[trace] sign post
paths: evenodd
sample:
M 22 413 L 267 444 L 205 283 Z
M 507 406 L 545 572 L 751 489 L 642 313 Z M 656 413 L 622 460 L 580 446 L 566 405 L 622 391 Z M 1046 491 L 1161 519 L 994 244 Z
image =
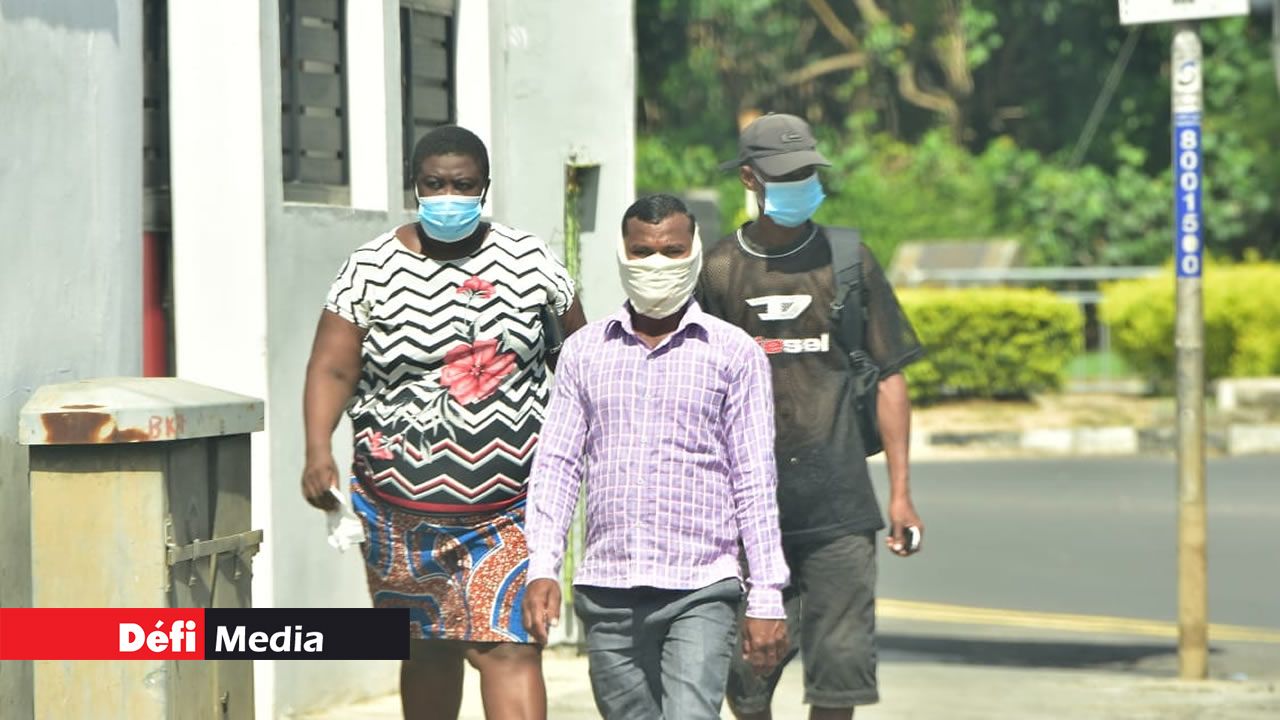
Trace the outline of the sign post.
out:
M 1176 357 L 1178 515 L 1178 643 L 1180 676 L 1185 679 L 1205 679 L 1208 674 L 1207 548 L 1207 518 L 1205 498 L 1204 365 L 1204 333 L 1202 288 L 1203 236 L 1201 122 L 1203 107 L 1202 46 L 1193 20 L 1248 14 L 1248 0 L 1118 0 L 1122 24 L 1177 22 L 1172 44 L 1172 97 L 1174 228 L 1176 291 L 1175 349 Z
M 1202 48 L 1196 29 L 1189 23 L 1179 23 L 1172 42 L 1173 74 L 1172 100 L 1175 214 L 1176 308 L 1175 344 L 1176 352 L 1177 441 L 1179 511 L 1178 528 L 1178 610 L 1180 675 L 1185 679 L 1207 678 L 1208 642 L 1206 527 L 1204 433 L 1204 333 L 1202 286 L 1203 253 L 1201 133 L 1202 99 Z

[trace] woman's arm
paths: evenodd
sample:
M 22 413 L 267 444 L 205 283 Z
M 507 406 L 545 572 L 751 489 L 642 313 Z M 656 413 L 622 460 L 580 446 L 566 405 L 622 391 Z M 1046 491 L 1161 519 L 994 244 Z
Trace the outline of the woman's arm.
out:
M 572 303 L 564 315 L 559 317 L 564 333 L 564 337 L 566 338 L 586 325 L 586 318 L 579 298 L 575 297 Z
M 327 510 L 336 507 L 336 501 L 329 493 L 329 488 L 338 486 L 338 472 L 333 457 L 331 439 L 341 414 L 352 396 L 360 373 L 361 347 L 365 331 L 354 324 L 327 310 L 321 314 L 307 367 L 304 395 L 304 416 L 306 455 L 302 485 L 304 497 L 313 506 Z
M 560 325 L 562 337 L 561 342 L 572 334 L 586 325 L 586 318 L 579 298 L 575 297 L 566 312 L 556 318 Z M 547 355 L 547 365 L 554 373 L 558 360 L 558 352 Z

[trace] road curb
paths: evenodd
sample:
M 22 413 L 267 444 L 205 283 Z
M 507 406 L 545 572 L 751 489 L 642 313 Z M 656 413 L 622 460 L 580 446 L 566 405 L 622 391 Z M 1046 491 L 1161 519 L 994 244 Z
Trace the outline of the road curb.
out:
M 1170 454 L 1176 450 L 1176 429 L 1170 426 L 1140 427 L 1126 426 L 1101 427 L 965 430 L 923 430 L 912 432 L 912 454 L 918 457 L 953 452 L 976 451 L 993 451 L 1002 454 L 1021 454 L 1033 456 L 1118 456 Z M 1206 450 L 1213 455 L 1242 455 L 1280 453 L 1280 424 L 1231 424 L 1226 426 L 1206 429 Z

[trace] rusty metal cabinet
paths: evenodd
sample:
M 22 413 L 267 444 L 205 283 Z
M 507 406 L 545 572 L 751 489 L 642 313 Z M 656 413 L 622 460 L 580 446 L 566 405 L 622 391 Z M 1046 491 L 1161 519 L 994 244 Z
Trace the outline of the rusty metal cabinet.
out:
M 172 378 L 112 378 L 41 387 L 23 408 L 19 425 L 20 441 L 29 446 L 32 542 L 32 602 L 34 607 L 251 607 L 250 563 L 263 535 L 250 527 L 250 433 L 264 429 L 263 401 Z M 34 669 L 34 697 L 36 718 L 252 719 L 253 715 L 252 661 L 137 661 L 36 661 Z

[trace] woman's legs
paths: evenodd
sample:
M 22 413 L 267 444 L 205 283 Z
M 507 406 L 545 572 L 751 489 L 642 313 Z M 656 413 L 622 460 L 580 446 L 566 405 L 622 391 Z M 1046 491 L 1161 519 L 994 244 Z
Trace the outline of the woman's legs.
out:
M 405 720 L 456 720 L 462 699 L 465 647 L 458 642 L 439 640 L 421 640 L 415 639 L 411 641 L 411 658 L 402 662 L 400 677 L 402 710 Z
M 466 643 L 444 640 L 411 640 L 411 660 L 403 661 L 401 668 L 401 701 L 405 720 L 457 720 L 463 689 L 464 659 L 480 672 L 481 690 L 486 716 L 489 720 L 546 720 L 546 692 L 541 670 L 541 650 L 537 645 L 510 643 Z
M 466 658 L 481 674 L 481 691 L 487 720 L 545 720 L 547 701 L 541 663 L 541 648 L 534 644 L 506 643 L 468 643 L 465 652 Z
M 494 638 L 495 643 L 436 639 L 411 640 L 411 657 L 401 665 L 402 709 L 406 720 L 457 720 L 463 691 L 464 666 L 467 661 L 480 672 L 482 700 L 489 720 L 543 720 L 546 716 L 546 694 L 541 672 L 541 652 L 539 646 L 504 641 L 524 636 L 518 613 L 524 583 L 507 581 L 523 574 L 528 555 L 523 534 L 523 504 L 497 515 L 450 517 L 437 526 L 423 516 L 403 512 L 370 496 L 359 483 L 352 488 L 368 539 L 363 546 L 373 604 L 377 608 L 384 593 L 402 607 L 406 598 L 416 598 L 420 612 L 416 634 Z M 505 627 L 492 626 L 496 616 L 509 620 Z

